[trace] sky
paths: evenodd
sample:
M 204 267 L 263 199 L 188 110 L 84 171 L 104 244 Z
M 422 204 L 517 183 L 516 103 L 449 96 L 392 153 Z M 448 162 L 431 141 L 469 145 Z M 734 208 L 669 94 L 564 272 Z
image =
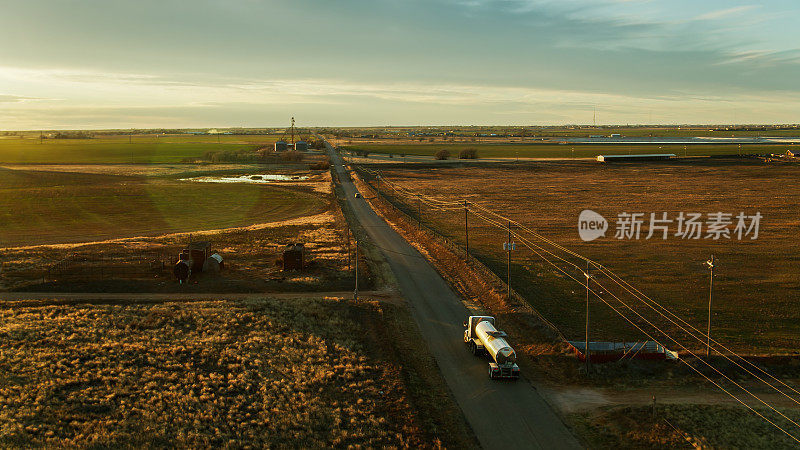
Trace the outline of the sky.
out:
M 706 0 L 239 0 L 0 0 L 0 130 L 216 127 L 267 127 L 287 125 L 293 115 L 300 126 L 472 125 L 548 125 L 597 124 L 656 124 L 800 123 L 800 1 L 778 0 L 761 2 Z

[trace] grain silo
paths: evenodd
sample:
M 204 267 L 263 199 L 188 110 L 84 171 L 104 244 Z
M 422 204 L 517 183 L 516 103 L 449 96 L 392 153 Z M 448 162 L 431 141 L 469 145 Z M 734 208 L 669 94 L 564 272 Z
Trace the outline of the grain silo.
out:
M 277 152 L 284 152 L 288 149 L 288 145 L 285 141 L 281 140 L 278 141 L 274 143 L 274 150 Z
M 306 141 L 299 141 L 295 143 L 294 149 L 301 152 L 305 152 L 308 151 L 308 145 Z

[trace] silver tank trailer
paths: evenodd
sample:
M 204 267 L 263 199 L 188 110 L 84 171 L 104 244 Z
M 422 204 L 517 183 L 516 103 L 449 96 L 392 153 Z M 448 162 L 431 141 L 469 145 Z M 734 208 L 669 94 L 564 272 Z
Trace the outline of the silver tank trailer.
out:
M 503 331 L 498 331 L 490 321 L 484 320 L 475 325 L 475 331 L 476 335 L 483 345 L 485 349 L 498 365 L 505 365 L 514 364 L 516 360 L 516 355 L 512 347 L 505 340 L 506 335 Z

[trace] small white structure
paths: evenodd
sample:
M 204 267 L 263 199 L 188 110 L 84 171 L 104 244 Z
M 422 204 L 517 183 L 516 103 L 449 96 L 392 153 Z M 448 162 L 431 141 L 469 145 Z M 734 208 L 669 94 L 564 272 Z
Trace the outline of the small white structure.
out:
M 640 161 L 666 160 L 677 156 L 674 154 L 636 154 L 634 155 L 598 155 L 595 159 L 599 162 L 606 162 L 604 163 L 613 162 Z

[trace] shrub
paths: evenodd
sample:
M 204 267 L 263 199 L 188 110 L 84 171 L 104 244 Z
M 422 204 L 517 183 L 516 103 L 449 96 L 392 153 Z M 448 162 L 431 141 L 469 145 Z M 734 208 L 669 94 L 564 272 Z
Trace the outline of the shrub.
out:
M 315 139 L 308 141 L 309 148 L 317 150 L 324 150 L 325 148 L 324 141 L 316 139 Z
M 298 151 L 294 150 L 290 150 L 281 154 L 281 158 L 283 161 L 292 162 L 299 162 L 303 160 L 303 154 Z
M 211 163 L 232 162 L 254 162 L 263 157 L 259 151 L 254 152 L 246 149 L 240 149 L 238 150 L 212 151 L 205 152 L 202 159 Z
M 447 160 L 451 155 L 449 151 L 445 149 L 443 149 L 436 152 L 435 157 L 436 160 Z
M 311 170 L 327 170 L 330 166 L 330 159 L 326 156 L 325 158 L 309 166 Z
M 468 148 L 466 149 L 462 149 L 459 154 L 459 159 L 477 159 L 477 150 L 473 148 Z

